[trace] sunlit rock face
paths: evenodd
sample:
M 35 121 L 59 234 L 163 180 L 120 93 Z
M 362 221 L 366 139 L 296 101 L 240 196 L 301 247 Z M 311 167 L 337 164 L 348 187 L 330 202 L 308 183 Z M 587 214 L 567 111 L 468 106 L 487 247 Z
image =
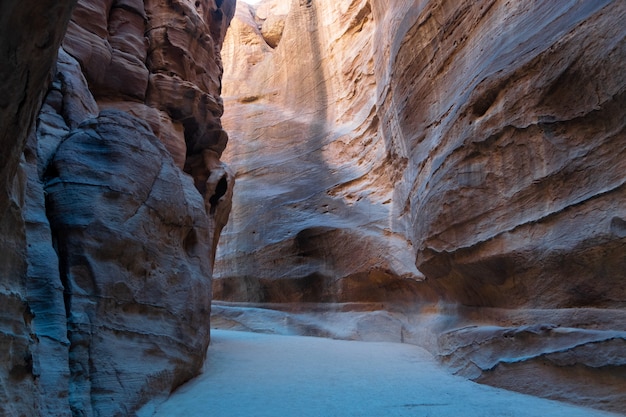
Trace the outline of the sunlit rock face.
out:
M 624 197 L 624 88 L 623 31 L 619 22 L 624 6 L 610 1 L 583 5 L 567 2 L 560 5 L 512 5 L 491 0 L 461 7 L 450 2 L 389 5 L 374 1 L 312 2 L 267 2 L 255 9 L 242 2 L 223 50 L 227 69 L 223 87 L 228 109 L 224 122 L 237 139 L 227 153 L 240 180 L 235 217 L 221 248 L 220 271 L 224 276 L 294 278 L 327 266 L 329 276 L 346 275 L 341 265 L 363 255 L 391 275 L 421 278 L 413 263 L 442 297 L 471 305 L 514 307 L 618 306 L 624 301 L 624 210 L 618 202 Z M 363 241 L 363 248 L 326 248 L 326 261 L 297 248 L 299 232 L 313 236 L 321 247 L 328 241 L 349 243 L 349 233 Z M 285 21 L 280 40 L 267 41 L 264 27 L 279 20 Z M 396 242 L 395 252 L 378 246 L 376 254 L 366 248 L 373 238 L 380 245 Z M 403 258 L 394 265 L 382 265 L 390 252 Z
M 457 307 L 457 320 L 440 324 L 436 351 L 451 368 L 464 375 L 527 392 L 582 402 L 580 392 L 597 382 L 606 396 L 591 396 L 587 403 L 614 404 L 623 392 L 624 355 L 614 354 L 623 344 L 626 265 L 624 219 L 626 76 L 625 3 L 606 0 L 595 2 L 417 1 L 413 2 L 304 0 L 287 2 L 267 1 L 254 8 L 241 3 L 223 48 L 225 113 L 223 123 L 233 139 L 225 157 L 236 171 L 238 181 L 233 216 L 218 251 L 215 294 L 219 299 L 245 301 L 409 301 L 416 305 L 435 300 Z M 512 353 L 519 344 L 534 346 L 525 355 Z M 616 388 L 613 392 L 601 380 L 609 375 Z M 536 383 L 543 373 L 554 389 Z M 516 386 L 514 376 L 535 375 Z M 478 326 L 475 331 L 457 331 L 457 326 Z M 591 360 L 590 345 L 603 352 Z M 561 357 L 547 355 L 556 350 L 572 353 Z
M 71 13 L 73 4 L 48 5 L 42 16 L 55 15 L 40 26 L 47 34 L 33 34 L 33 53 L 20 32 L 32 27 L 11 2 L 1 17 L 12 16 L 21 26 L 2 25 L 2 39 L 11 55 L 2 62 L 2 73 L 10 73 L 15 86 L 2 84 L 8 106 L 2 108 L 3 154 L 1 211 L 2 255 L 2 323 L 0 329 L 3 365 L 0 375 L 1 415 L 130 416 L 140 405 L 166 394 L 199 372 L 208 346 L 213 257 L 219 234 L 228 217 L 233 184 L 232 173 L 219 159 L 228 139 L 221 126 L 222 102 L 220 97 L 222 66 L 219 51 L 235 6 L 234 1 L 122 1 L 79 1 Z
M 225 66 L 224 91 L 226 112 L 222 120 L 233 139 L 224 157 L 236 172 L 238 182 L 229 229 L 222 236 L 216 268 L 215 298 L 255 301 L 378 301 L 429 296 L 417 291 L 417 284 L 424 278 L 414 265 L 414 251 L 405 234 L 405 224 L 395 221 L 397 208 L 393 200 L 394 186 L 407 160 L 399 158 L 378 139 L 380 120 L 377 114 L 374 35 L 375 27 L 370 4 L 366 2 L 276 2 L 261 3 L 256 10 L 241 2 L 222 51 Z M 276 35 L 278 26 L 283 28 L 280 36 Z

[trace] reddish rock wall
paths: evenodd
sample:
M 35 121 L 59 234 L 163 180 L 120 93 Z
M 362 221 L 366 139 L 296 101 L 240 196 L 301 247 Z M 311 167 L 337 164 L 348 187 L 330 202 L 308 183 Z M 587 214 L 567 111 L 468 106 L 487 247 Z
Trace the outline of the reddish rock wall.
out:
M 14 138 L 2 139 L 8 151 L 6 176 L 3 167 L 1 209 L 12 214 L 2 218 L 2 248 L 10 248 L 0 276 L 6 284 L 7 311 L 3 310 L 2 349 L 6 366 L 0 375 L 2 393 L 1 415 L 130 416 L 140 405 L 163 396 L 199 372 L 208 346 L 213 257 L 219 234 L 229 215 L 233 178 L 219 159 L 228 139 L 219 122 L 223 107 L 220 97 L 221 60 L 219 54 L 225 32 L 234 11 L 234 1 L 169 2 L 124 0 L 99 2 L 79 1 L 74 9 L 61 49 L 58 48 L 72 5 L 50 7 L 40 15 L 59 14 L 59 22 L 50 21 L 48 59 L 20 58 L 15 69 L 26 75 L 25 97 L 14 97 L 24 110 L 23 119 L 16 118 L 12 103 L 2 114 L 2 126 L 12 126 Z M 35 47 L 42 47 L 44 35 L 35 37 Z M 35 129 L 28 129 L 40 107 Z M 2 40 L 14 41 L 3 31 Z M 58 49 L 58 64 L 52 65 Z
M 279 3 L 267 1 L 256 11 L 242 2 L 224 49 L 227 72 L 224 81 L 228 110 L 224 121 L 237 139 L 227 154 L 241 181 L 235 218 L 222 246 L 220 275 L 232 276 L 276 277 L 297 263 L 299 269 L 280 276 L 300 277 L 305 259 L 294 255 L 298 233 L 311 228 L 313 237 L 341 229 L 342 242 L 349 233 L 376 236 L 378 246 L 388 244 L 395 235 L 411 259 L 441 297 L 469 305 L 516 307 L 620 306 L 626 297 L 621 284 L 624 268 L 621 200 L 623 188 L 624 101 L 622 4 L 609 3 L 511 6 L 500 1 L 485 1 L 462 7 L 451 3 L 422 2 L 393 7 L 382 2 L 347 1 L 332 5 L 322 2 L 294 2 L 267 18 L 267 11 Z M 275 20 L 285 27 L 275 48 L 266 42 L 263 27 Z M 409 272 L 419 281 L 420 274 L 409 266 L 395 267 L 381 267 L 397 277 Z M 325 249 L 336 263 L 347 259 L 338 244 Z M 361 251 L 378 260 L 388 257 L 386 248 L 373 255 L 365 243 Z M 292 245 L 290 260 L 285 259 L 284 245 Z M 331 267 L 331 276 L 348 274 Z M 272 268 L 273 261 L 281 259 L 282 268 Z
M 224 110 L 220 96 L 222 67 L 220 51 L 225 33 L 235 8 L 234 1 L 205 0 L 200 2 L 180 0 L 174 2 L 109 0 L 103 3 L 80 1 L 75 10 L 63 43 L 64 49 L 79 62 L 89 88 L 100 108 L 115 108 L 126 111 L 147 122 L 171 153 L 177 165 L 193 176 L 197 187 L 206 198 L 207 209 L 211 204 L 210 199 L 220 178 L 226 175 L 228 184 L 231 179 L 219 160 L 227 141 L 227 135 L 221 127 L 220 118 Z M 227 193 L 233 192 L 230 184 Z
M 225 65 L 224 91 L 227 111 L 222 120 L 234 140 L 225 155 L 237 172 L 238 191 L 235 196 L 231 227 L 223 236 L 216 272 L 216 297 L 233 300 L 262 301 L 378 301 L 429 297 L 425 292 L 417 293 L 417 283 L 424 278 L 415 266 L 413 250 L 404 233 L 404 227 L 391 221 L 394 215 L 393 186 L 406 160 L 394 157 L 377 138 L 380 120 L 376 112 L 376 77 L 374 71 L 374 23 L 369 2 L 276 2 L 262 3 L 256 13 L 244 3 L 240 4 L 223 49 Z M 262 30 L 273 20 L 284 21 L 284 29 L 275 49 L 266 43 Z M 272 8 L 278 16 L 269 18 Z
M 626 79 L 624 75 L 625 33 L 620 22 L 626 10 L 621 2 L 564 3 L 554 4 L 527 2 L 515 4 L 489 0 L 462 7 L 453 2 L 429 3 L 402 10 L 405 25 L 397 28 L 396 13 L 384 7 L 376 8 L 377 20 L 381 22 L 376 44 L 388 44 L 389 60 L 378 61 L 377 72 L 390 82 L 377 84 L 382 126 L 396 126 L 399 130 L 383 129 L 386 145 L 403 149 L 410 163 L 394 191 L 411 226 L 407 232 L 416 249 L 418 267 L 444 296 L 466 304 L 505 307 L 623 306 L 625 295 L 623 281 L 625 268 L 623 224 L 624 210 L 619 203 L 624 197 L 624 112 Z

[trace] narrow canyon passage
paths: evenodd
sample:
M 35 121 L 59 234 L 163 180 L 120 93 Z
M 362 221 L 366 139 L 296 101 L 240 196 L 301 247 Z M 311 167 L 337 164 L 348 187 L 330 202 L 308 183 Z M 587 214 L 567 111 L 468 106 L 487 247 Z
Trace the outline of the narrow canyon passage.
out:
M 370 417 L 420 416 L 424 417 L 477 416 L 544 417 L 548 416 L 587 417 L 617 415 L 538 398 L 474 383 L 460 377 L 452 376 L 438 365 L 429 352 L 417 346 L 397 343 L 344 341 L 300 336 L 284 336 L 223 330 L 213 330 L 209 354 L 202 375 L 183 386 L 161 405 L 148 404 L 137 415 L 141 417 L 199 417 L 209 415 L 223 417 L 314 417 L 349 416 Z
M 253 5 L 243 0 L 6 0 L 0 7 L 0 417 L 269 416 L 596 416 L 626 413 L 626 20 L 625 0 L 409 0 L 260 0 Z

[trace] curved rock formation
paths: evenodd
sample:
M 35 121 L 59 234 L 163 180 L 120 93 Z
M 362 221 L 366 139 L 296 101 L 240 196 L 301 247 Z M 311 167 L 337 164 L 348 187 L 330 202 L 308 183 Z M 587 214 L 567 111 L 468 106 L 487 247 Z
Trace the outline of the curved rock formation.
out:
M 2 247 L 3 317 L 1 326 L 3 365 L 1 374 L 2 415 L 129 416 L 142 404 L 166 394 L 199 372 L 209 341 L 212 260 L 220 231 L 228 219 L 233 183 L 232 173 L 219 159 L 228 139 L 219 122 L 223 109 L 220 97 L 222 68 L 219 50 L 234 9 L 234 1 L 175 2 L 111 0 L 103 2 L 80 0 L 73 11 L 62 47 L 58 50 L 73 4 L 50 6 L 41 16 L 54 15 L 33 38 L 32 50 L 24 35 L 26 13 L 11 2 L 2 18 L 13 16 L 22 27 L 3 25 L 1 41 L 8 42 L 1 73 L 14 71 L 16 89 L 7 92 L 8 107 L 2 109 L 3 147 L 2 194 L 0 209 L 12 215 L 1 217 Z M 40 107 L 35 129 L 29 127 Z M 29 12 L 36 15 L 39 5 Z
M 220 178 L 225 177 L 228 189 L 223 195 L 232 193 L 232 177 L 226 168 L 218 161 L 226 145 L 227 135 L 221 126 L 220 118 L 223 112 L 223 105 L 220 97 L 222 67 L 220 51 L 225 33 L 234 12 L 235 1 L 206 0 L 199 2 L 181 0 L 170 2 L 155 0 L 138 1 L 110 0 L 102 4 L 81 0 L 75 9 L 62 47 L 79 62 L 90 89 L 100 108 L 118 108 L 146 121 L 168 149 L 179 167 L 194 177 L 198 189 L 206 198 L 207 211 L 211 210 L 210 198 L 214 193 Z
M 129 415 L 142 399 L 147 399 L 191 378 L 201 366 L 209 338 L 208 318 L 211 298 L 209 224 L 201 197 L 194 188 L 191 179 L 178 170 L 164 148 L 145 123 L 125 113 L 105 109 L 97 118 L 85 120 L 60 143 L 44 175 L 47 212 L 57 253 L 67 318 L 67 333 L 69 341 L 69 367 L 71 375 L 69 401 L 74 415 L 119 415 Z
M 266 43 L 262 29 L 269 17 L 261 18 L 245 3 L 240 7 L 224 51 L 227 68 L 224 91 L 230 109 L 224 120 L 238 139 L 228 154 L 242 181 L 239 199 L 246 199 L 251 188 L 268 196 L 253 208 L 243 200 L 238 210 L 254 210 L 232 224 L 232 238 L 224 239 L 222 262 L 228 263 L 235 252 L 269 252 L 261 262 L 270 264 L 279 252 L 274 245 L 296 240 L 301 230 L 319 236 L 319 227 L 342 228 L 347 233 L 395 234 L 417 258 L 416 265 L 443 297 L 470 305 L 555 307 L 620 305 L 625 297 L 619 284 L 624 270 L 621 200 L 623 188 L 623 77 L 623 31 L 619 26 L 624 6 L 602 1 L 592 5 L 524 6 L 514 10 L 494 0 L 460 8 L 444 2 L 389 7 L 372 1 L 347 1 L 334 5 L 319 2 L 292 2 L 280 45 L 274 49 Z M 224 274 L 245 274 L 224 266 Z M 585 256 L 579 268 L 573 259 Z M 269 221 L 247 222 L 255 216 Z
M 380 0 L 293 0 L 288 9 L 274 12 L 286 23 L 278 42 L 268 41 L 269 12 L 281 2 L 267 0 L 256 8 L 241 3 L 224 46 L 226 111 L 223 122 L 234 140 L 225 157 L 238 173 L 233 217 L 218 250 L 215 295 L 222 300 L 264 302 L 390 301 L 418 307 L 434 301 L 451 305 L 436 331 L 441 342 L 430 346 L 456 371 L 472 368 L 468 376 L 515 389 L 590 404 L 580 393 L 594 383 L 608 394 L 593 405 L 618 410 L 626 405 L 618 400 L 625 387 L 623 356 L 614 354 L 623 344 L 626 265 L 624 224 L 625 118 L 626 7 L 623 2 L 511 2 L 491 0 L 461 3 L 452 1 L 388 2 Z M 550 390 L 538 383 L 538 362 L 543 361 L 546 380 L 555 381 Z M 512 354 L 513 345 L 532 343 L 528 356 Z M 522 375 L 524 368 L 536 377 L 516 386 L 513 375 Z M 604 353 L 590 361 L 590 346 Z M 614 382 L 615 391 L 606 391 L 605 377 Z M 489 360 L 480 360 L 485 349 L 491 349 Z
M 407 232 L 416 249 L 418 267 L 444 295 L 465 304 L 505 307 L 530 307 L 621 306 L 626 296 L 622 284 L 626 263 L 623 253 L 625 241 L 618 229 L 625 212 L 618 202 L 624 198 L 624 112 L 626 79 L 623 75 L 626 33 L 619 23 L 625 12 L 624 4 L 609 1 L 580 4 L 569 1 L 559 5 L 537 4 L 508 5 L 497 1 L 484 1 L 465 7 L 452 7 L 447 2 L 408 8 L 406 15 L 415 15 L 415 23 L 396 29 L 395 16 L 384 8 L 378 10 L 382 24 L 376 44 L 389 44 L 389 59 L 376 65 L 382 79 L 390 81 L 380 85 L 378 93 L 382 126 L 398 126 L 399 131 L 382 131 L 388 146 L 403 148 L 410 163 L 394 191 L 411 226 Z

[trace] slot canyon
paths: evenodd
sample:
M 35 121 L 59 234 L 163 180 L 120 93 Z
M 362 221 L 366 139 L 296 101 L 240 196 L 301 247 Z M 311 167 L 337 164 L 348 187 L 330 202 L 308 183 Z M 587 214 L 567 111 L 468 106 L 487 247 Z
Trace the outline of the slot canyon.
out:
M 621 0 L 337 0 L 261 0 L 256 5 L 234 0 L 6 0 L 0 8 L 0 416 L 118 417 L 179 416 L 613 416 L 626 414 L 626 4 Z

